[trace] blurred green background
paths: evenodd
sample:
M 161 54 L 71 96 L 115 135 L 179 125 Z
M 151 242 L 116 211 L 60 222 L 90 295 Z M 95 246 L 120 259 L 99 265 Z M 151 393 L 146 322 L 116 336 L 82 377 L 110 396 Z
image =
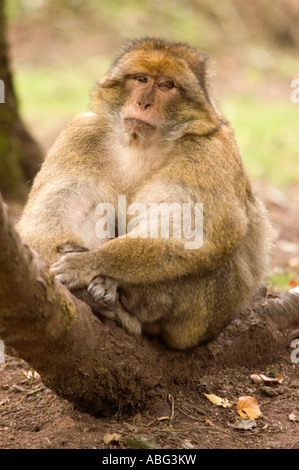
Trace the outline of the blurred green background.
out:
M 17 93 L 20 101 L 22 115 L 32 134 L 42 145 L 45 151 L 50 147 L 57 135 L 73 116 L 88 109 L 90 92 L 96 81 L 104 75 L 115 53 L 126 39 L 152 36 L 187 42 L 211 56 L 213 63 L 212 95 L 221 109 L 233 125 L 245 164 L 251 177 L 282 187 L 299 182 L 299 165 L 297 145 L 299 106 L 290 101 L 291 81 L 299 76 L 299 2 L 295 0 L 275 1 L 261 0 L 248 2 L 241 0 L 210 1 L 204 0 L 128 0 L 124 2 L 117 0 L 14 0 L 7 2 L 9 25 L 9 40 Z

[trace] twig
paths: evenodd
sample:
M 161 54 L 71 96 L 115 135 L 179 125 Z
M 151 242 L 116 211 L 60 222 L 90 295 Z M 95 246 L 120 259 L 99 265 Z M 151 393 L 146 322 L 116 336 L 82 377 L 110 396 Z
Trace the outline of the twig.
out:
M 170 396 L 171 400 L 171 416 L 169 420 L 169 423 L 173 423 L 172 422 L 174 418 L 174 398 L 171 394 Z
M 208 426 L 199 426 L 207 429 L 214 429 L 214 430 L 222 432 L 229 435 L 231 437 L 239 441 L 247 446 L 251 448 L 253 448 L 252 446 L 242 439 L 238 437 L 233 434 L 232 434 L 228 431 L 222 429 L 214 426 L 210 426 L 210 425 Z
M 297 440 L 288 448 L 290 449 L 294 448 L 294 447 L 298 442 L 299 444 L 299 440 Z

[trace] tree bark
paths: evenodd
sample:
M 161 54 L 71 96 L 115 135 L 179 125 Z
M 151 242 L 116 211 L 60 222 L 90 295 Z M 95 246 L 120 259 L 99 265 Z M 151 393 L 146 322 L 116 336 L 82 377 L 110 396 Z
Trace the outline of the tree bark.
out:
M 157 339 L 131 336 L 111 321 L 101 322 L 86 304 L 75 297 L 53 277 L 37 255 L 18 236 L 8 216 L 6 206 L 0 200 L 0 337 L 13 354 L 22 358 L 39 372 L 44 383 L 62 397 L 67 399 L 85 411 L 98 416 L 111 415 L 118 411 L 125 412 L 141 409 L 161 395 L 165 396 L 177 384 L 197 383 L 205 368 L 241 365 L 252 365 L 271 360 L 276 361 L 278 352 L 284 350 L 287 345 L 287 329 L 299 327 L 299 294 L 290 294 L 271 299 L 259 299 L 254 306 L 243 312 L 223 332 L 216 340 L 207 345 L 202 345 L 187 351 L 172 351 L 161 345 Z M 284 329 L 284 333 L 278 330 L 278 326 Z
M 0 0 L 0 79 L 3 81 L 5 89 L 5 102 L 0 104 L 0 187 L 3 195 L 9 199 L 20 199 L 25 196 L 29 188 L 28 181 L 32 180 L 42 160 L 42 153 L 39 147 L 29 134 L 24 125 L 20 117 L 18 110 L 18 103 L 14 89 L 12 76 L 10 68 L 6 38 L 6 25 L 4 9 L 5 5 L 5 0 Z

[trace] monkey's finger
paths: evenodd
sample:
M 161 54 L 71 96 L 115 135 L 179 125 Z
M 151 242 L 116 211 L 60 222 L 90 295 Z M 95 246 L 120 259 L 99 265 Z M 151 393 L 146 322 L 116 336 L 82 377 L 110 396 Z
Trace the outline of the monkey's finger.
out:
M 63 274 L 56 274 L 55 277 L 59 282 L 65 286 L 70 290 L 80 288 L 78 287 L 82 287 L 80 283 L 72 276 L 66 273 L 61 273 Z
M 72 253 L 78 252 L 77 253 L 86 251 L 90 251 L 88 249 L 82 246 L 67 244 L 69 245 L 60 245 L 57 247 L 59 252 L 59 253 L 63 254 Z
M 71 284 L 71 279 L 69 278 L 64 274 L 59 274 L 55 275 L 55 277 L 56 279 L 67 287 L 70 288 L 72 283 Z
M 66 258 L 65 254 L 64 256 L 59 257 L 52 265 L 50 268 L 51 272 L 54 269 L 58 268 L 58 267 L 63 265 L 63 263 L 65 263 Z

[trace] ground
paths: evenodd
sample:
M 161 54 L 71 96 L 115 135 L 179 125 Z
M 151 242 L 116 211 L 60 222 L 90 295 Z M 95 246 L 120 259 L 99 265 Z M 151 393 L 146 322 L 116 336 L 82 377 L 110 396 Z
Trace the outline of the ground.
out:
M 9 356 L 5 356 L 5 363 L 0 366 L 0 448 L 5 449 L 63 449 L 67 448 L 86 449 L 127 449 L 145 447 L 167 449 L 225 449 L 229 448 L 248 449 L 299 449 L 299 364 L 291 361 L 292 349 L 286 348 L 273 360 L 253 369 L 244 366 L 218 367 L 213 366 L 189 385 L 177 383 L 169 393 L 146 405 L 145 410 L 135 415 L 117 415 L 109 419 L 94 417 L 82 412 L 44 386 L 39 376 L 22 360 Z M 299 247 L 299 187 L 290 188 L 286 195 L 270 192 L 262 185 L 257 185 L 257 189 L 265 199 L 277 231 L 277 238 L 273 258 L 273 271 L 279 274 L 280 268 L 291 273 L 290 286 L 298 282 Z M 244 422 L 237 412 L 237 401 L 240 396 L 253 396 L 257 401 L 262 414 L 254 422 L 254 427 L 248 430 L 235 428 L 238 421 Z M 255 384 L 250 376 L 255 373 L 271 377 L 283 377 L 282 383 Z M 214 404 L 206 398 L 205 393 L 228 399 L 234 405 L 226 408 Z

